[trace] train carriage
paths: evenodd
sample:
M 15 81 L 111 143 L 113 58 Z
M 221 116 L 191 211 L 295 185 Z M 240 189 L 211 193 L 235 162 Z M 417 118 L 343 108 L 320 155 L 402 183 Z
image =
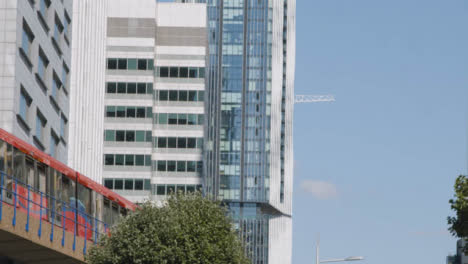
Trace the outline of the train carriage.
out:
M 97 239 L 99 235 L 107 233 L 109 228 L 117 222 L 120 217 L 136 209 L 136 205 L 83 175 L 75 171 L 29 144 L 0 128 L 0 186 L 2 190 L 1 200 L 34 217 L 40 218 L 75 234 L 90 240 Z

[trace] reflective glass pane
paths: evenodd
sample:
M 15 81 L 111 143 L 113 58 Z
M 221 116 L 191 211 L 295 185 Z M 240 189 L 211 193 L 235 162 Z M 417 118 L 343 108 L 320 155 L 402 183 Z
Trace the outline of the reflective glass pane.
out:
M 167 171 L 174 172 L 176 171 L 176 161 L 167 161 Z
M 128 59 L 128 69 L 131 70 L 136 70 L 137 68 L 137 60 L 135 59 Z

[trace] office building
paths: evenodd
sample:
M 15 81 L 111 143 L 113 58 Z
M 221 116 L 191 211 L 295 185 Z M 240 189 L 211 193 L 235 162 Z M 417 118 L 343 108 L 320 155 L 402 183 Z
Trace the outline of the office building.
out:
M 57 1 L 45 0 L 29 1 L 25 0 L 0 1 L 0 127 L 24 140 L 63 162 L 67 163 L 69 106 L 70 96 L 70 79 L 72 34 L 71 30 L 72 20 L 72 0 L 66 0 Z
M 157 3 L 153 0 L 140 0 L 136 6 L 134 0 L 110 0 L 107 16 L 107 61 L 105 94 L 104 143 L 104 185 L 135 202 L 141 202 L 148 199 L 161 200 L 172 191 L 192 191 L 201 187 L 202 154 L 203 138 L 206 47 L 206 4 Z
M 446 263 L 449 264 L 468 264 L 468 256 L 464 251 L 465 246 L 466 248 L 466 240 L 462 239 L 459 239 L 457 242 L 457 247 L 456 254 L 454 255 L 447 256 Z
M 247 246 L 247 253 L 254 263 L 275 263 L 282 264 L 291 263 L 292 239 L 292 193 L 293 165 L 292 136 L 295 47 L 295 0 L 270 0 L 254 1 L 233 0 L 229 1 L 208 1 L 208 21 L 209 60 L 207 72 L 207 89 L 205 145 L 204 191 L 226 202 L 234 218 L 241 237 Z
M 105 84 L 106 44 L 106 22 L 107 0 L 79 0 L 73 2 L 73 19 L 72 30 L 75 36 L 72 42 L 72 57 L 70 83 L 69 143 L 68 165 L 83 174 L 97 182 L 102 183 L 103 155 L 103 138 L 102 134 L 104 121 L 104 98 L 105 92 L 103 88 Z

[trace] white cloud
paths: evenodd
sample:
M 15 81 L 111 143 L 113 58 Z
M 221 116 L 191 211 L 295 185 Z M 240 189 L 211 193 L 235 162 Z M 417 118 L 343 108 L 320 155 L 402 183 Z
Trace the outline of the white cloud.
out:
M 336 186 L 333 184 L 328 182 L 312 180 L 305 180 L 301 183 L 300 187 L 302 190 L 313 195 L 315 198 L 324 200 L 336 198 L 338 196 L 338 192 Z

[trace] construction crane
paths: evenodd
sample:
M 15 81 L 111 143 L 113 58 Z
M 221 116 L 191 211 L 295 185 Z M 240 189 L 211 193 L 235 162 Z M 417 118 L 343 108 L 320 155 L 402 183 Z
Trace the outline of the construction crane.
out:
M 307 103 L 326 102 L 331 102 L 335 101 L 335 99 L 334 95 L 295 95 L 295 104 L 302 103 Z

